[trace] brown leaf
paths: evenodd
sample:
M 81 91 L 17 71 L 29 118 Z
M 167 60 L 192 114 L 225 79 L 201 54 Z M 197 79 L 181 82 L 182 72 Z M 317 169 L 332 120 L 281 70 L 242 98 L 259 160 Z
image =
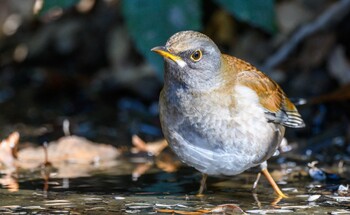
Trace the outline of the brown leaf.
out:
M 97 162 L 110 161 L 115 159 L 120 154 L 119 150 L 114 147 L 110 145 L 97 143 L 90 141 L 85 138 L 76 136 L 66 136 L 59 139 L 55 141 L 49 143 L 47 149 L 48 159 L 51 163 L 55 164 L 63 162 L 66 163 L 89 164 Z M 36 148 L 30 147 L 19 151 L 19 160 L 23 163 L 27 162 L 36 163 L 43 163 L 45 160 L 45 155 L 44 151 L 41 146 Z
M 0 144 L 0 162 L 8 168 L 14 168 L 16 165 L 17 155 L 18 157 L 17 150 L 20 136 L 18 132 L 14 132 L 10 134 L 7 139 L 2 140 Z
M 233 214 L 238 214 L 238 213 L 242 214 L 246 214 L 245 213 L 241 208 L 236 205 L 232 204 L 221 204 L 223 205 L 219 205 L 214 208 L 210 210 L 210 212 L 215 213 Z
M 132 143 L 135 147 L 131 150 L 134 152 L 136 152 L 136 153 L 141 151 L 151 153 L 151 154 L 156 156 L 165 149 L 168 145 L 167 141 L 164 139 L 157 141 L 153 142 L 149 142 L 147 143 L 141 139 L 141 138 L 136 135 L 133 135 L 132 138 Z

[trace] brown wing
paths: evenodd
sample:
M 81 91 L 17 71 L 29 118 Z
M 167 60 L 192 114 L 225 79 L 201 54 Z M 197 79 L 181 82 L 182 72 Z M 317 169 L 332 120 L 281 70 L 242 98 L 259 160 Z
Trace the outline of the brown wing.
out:
M 235 67 L 236 75 L 236 81 L 240 84 L 244 85 L 254 90 L 257 94 L 259 98 L 261 105 L 265 108 L 266 112 L 266 116 L 269 121 L 280 124 L 284 125 L 284 126 L 297 128 L 298 127 L 304 127 L 305 125 L 294 104 L 288 99 L 286 95 L 276 82 L 275 82 L 263 73 L 250 64 L 244 61 L 237 58 L 225 55 L 223 59 L 231 58 L 230 64 Z

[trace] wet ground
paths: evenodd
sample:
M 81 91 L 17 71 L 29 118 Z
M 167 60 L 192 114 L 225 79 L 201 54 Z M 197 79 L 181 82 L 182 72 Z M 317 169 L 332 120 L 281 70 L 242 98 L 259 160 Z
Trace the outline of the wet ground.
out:
M 350 183 L 349 179 L 342 179 L 336 182 L 314 182 L 309 177 L 290 175 L 284 176 L 278 180 L 282 189 L 290 198 L 279 200 L 265 179 L 261 179 L 257 191 L 253 194 L 251 187 L 256 176 L 255 172 L 248 172 L 229 178 L 217 178 L 209 177 L 208 182 L 208 190 L 205 195 L 200 197 L 196 196 L 201 175 L 192 168 L 183 166 L 177 171 L 169 174 L 155 167 L 150 168 L 145 174 L 140 176 L 137 181 L 132 180 L 132 173 L 139 164 L 132 162 L 128 159 L 123 159 L 118 161 L 111 167 L 102 170 L 97 168 L 87 176 L 68 179 L 55 178 L 55 170 L 45 169 L 38 171 L 19 171 L 17 181 L 20 189 L 15 193 L 3 186 L 0 190 L 1 195 L 0 208 L 0 214 L 130 214 L 152 214 L 157 213 L 200 214 L 214 212 L 231 214 L 244 212 L 249 214 L 284 213 L 309 214 L 315 213 L 320 214 L 350 214 L 350 197 L 345 185 Z M 342 183 L 345 187 L 345 196 L 340 192 L 339 187 Z M 43 175 L 49 172 L 50 178 L 45 181 Z M 272 171 L 273 175 L 282 171 Z M 272 169 L 281 169 L 272 165 Z
M 0 159 L 5 165 L 0 166 L 0 214 L 142 214 L 165 213 L 186 214 L 221 213 L 334 214 L 350 214 L 350 143 L 350 72 L 349 15 L 343 1 L 337 1 L 337 10 L 332 6 L 336 1 L 276 1 L 278 32 L 270 35 L 255 26 L 238 21 L 215 1 L 203 1 L 203 27 L 225 52 L 242 58 L 264 69 L 284 90 L 290 97 L 305 98 L 306 104 L 300 106 L 302 100 L 294 99 L 307 126 L 303 129 L 288 129 L 286 135 L 290 143 L 280 148 L 282 158 L 273 158 L 269 165 L 272 175 L 289 198 L 279 200 L 263 177 L 255 194 L 251 190 L 257 172 L 251 171 L 232 177 L 208 179 L 208 189 L 204 196 L 196 196 L 201 175 L 192 168 L 181 166 L 174 156 L 166 156 L 162 153 L 157 157 L 131 154 L 131 136 L 136 134 L 149 142 L 162 137 L 158 114 L 158 96 L 162 83 L 144 56 L 151 54 L 150 47 L 141 51 L 127 26 L 128 16 L 123 15 L 119 1 L 99 1 L 84 12 L 75 9 L 63 10 L 53 4 L 51 12 L 44 16 L 36 13 L 30 5 L 20 13 L 25 6 L 14 1 L 3 1 L 1 9 L 4 15 L 0 19 L 0 29 L 10 26 L 10 31 L 0 36 L 0 141 L 14 131 L 20 134 L 19 150 L 38 147 L 29 157 L 35 157 L 35 165 L 27 167 L 28 162 L 21 162 L 18 170 L 8 173 L 4 167 L 12 160 L 1 154 L 4 150 L 0 147 Z M 79 158 L 84 157 L 86 165 L 76 165 L 60 160 L 56 161 L 49 146 L 48 160 L 52 162 L 52 166 L 40 167 L 44 162 L 42 145 L 57 140 L 63 136 L 71 134 L 86 138 L 97 143 L 106 143 L 121 151 L 119 156 L 106 165 L 90 164 L 95 157 L 86 152 L 96 151 L 84 146 L 75 148 Z M 308 163 L 315 160 L 328 171 L 336 174 L 336 181 L 317 169 L 310 176 Z M 55 156 L 72 150 L 68 147 L 59 152 Z M 284 47 L 290 47 L 288 53 L 283 57 Z M 174 11 L 178 11 L 180 4 L 173 4 Z M 310 32 L 300 38 L 300 32 Z M 30 0 L 28 4 L 36 2 L 50 2 Z M 69 123 L 68 129 L 64 126 L 66 119 Z M 158 162 L 163 155 L 166 161 Z M 276 59 L 275 65 L 268 65 Z
M 122 106 L 118 102 L 118 112 L 111 106 L 111 110 L 98 108 L 70 118 L 72 133 L 112 145 L 121 150 L 121 155 L 106 165 L 101 166 L 68 164 L 63 166 L 54 164 L 58 169 L 48 167 L 40 168 L 19 169 L 17 175 L 9 176 L 0 172 L 0 214 L 155 214 L 176 214 L 231 213 L 264 214 L 268 213 L 321 214 L 350 214 L 350 193 L 347 186 L 350 182 L 349 162 L 344 141 L 332 141 L 340 139 L 337 133 L 330 137 L 325 134 L 315 136 L 316 141 L 304 141 L 298 138 L 290 138 L 290 143 L 282 147 L 282 152 L 279 158 L 274 157 L 269 164 L 270 171 L 282 189 L 290 198 L 279 200 L 263 176 L 254 194 L 251 189 L 256 176 L 256 171 L 249 171 L 233 177 L 217 178 L 209 177 L 206 195 L 200 197 L 196 196 L 201 178 L 200 173 L 189 167 L 181 166 L 177 169 L 179 163 L 168 148 L 157 157 L 147 156 L 147 153 L 131 154 L 131 133 L 140 133 L 149 140 L 160 133 L 157 122 L 158 116 L 147 113 L 148 108 L 136 109 L 137 105 L 131 105 L 133 100 L 125 100 Z M 53 120 L 41 121 L 35 118 L 35 123 L 41 126 L 29 126 L 25 124 L 15 124 L 3 119 L 1 132 L 3 137 L 11 131 L 17 130 L 21 134 L 20 151 L 28 147 L 39 146 L 45 141 L 51 141 L 63 137 L 62 123 L 66 117 L 56 118 L 60 110 L 48 110 Z M 315 159 L 319 161 L 319 166 L 342 177 L 335 181 L 315 181 L 309 176 L 307 164 Z M 28 114 L 22 107 L 15 114 L 13 121 L 22 122 Z M 329 141 L 317 152 L 319 139 Z M 14 105 L 1 109 L 10 114 Z M 343 166 L 338 168 L 339 161 L 343 161 Z M 136 181 L 135 172 L 140 175 Z M 41 113 L 49 109 L 41 108 Z M 54 159 L 49 152 L 49 160 Z M 49 125 L 42 122 L 55 122 Z M 27 141 L 34 143 L 28 145 Z M 40 158 L 39 163 L 44 161 Z

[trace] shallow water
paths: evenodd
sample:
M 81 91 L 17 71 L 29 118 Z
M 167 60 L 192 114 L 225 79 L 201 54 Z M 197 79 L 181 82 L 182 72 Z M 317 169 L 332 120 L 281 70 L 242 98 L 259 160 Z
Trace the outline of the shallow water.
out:
M 240 207 L 232 212 L 238 213 L 240 208 L 249 214 L 254 213 L 292 213 L 303 214 L 318 213 L 325 214 L 330 213 L 335 214 L 350 213 L 350 197 L 339 197 L 336 193 L 337 185 L 316 183 L 307 178 L 299 180 L 288 178 L 280 185 L 289 198 L 279 200 L 265 179 L 261 179 L 256 193 L 252 193 L 251 187 L 257 174 L 248 172 L 230 178 L 217 178 L 209 177 L 206 195 L 200 197 L 196 196 L 201 175 L 193 169 L 188 167 L 182 167 L 174 173 L 167 173 L 155 167 L 149 170 L 136 181 L 132 180 L 131 172 L 138 165 L 124 160 L 109 168 L 92 172 L 88 176 L 68 179 L 56 178 L 52 177 L 46 184 L 41 172 L 20 171 L 18 180 L 19 190 L 15 192 L 11 192 L 4 187 L 0 189 L 0 214 L 115 214 L 124 213 L 149 214 L 165 212 L 196 214 L 211 210 L 219 205 L 228 204 L 232 207 L 219 208 L 215 210 L 221 213 L 225 211 L 229 214 L 234 206 Z M 340 184 L 345 184 L 350 182 L 344 180 Z

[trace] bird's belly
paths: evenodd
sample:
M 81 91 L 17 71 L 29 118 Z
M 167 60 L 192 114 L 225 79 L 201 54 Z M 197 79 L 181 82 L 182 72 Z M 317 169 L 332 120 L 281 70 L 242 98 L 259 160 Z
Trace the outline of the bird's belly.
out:
M 164 134 L 174 152 L 178 155 L 183 162 L 195 168 L 201 172 L 211 175 L 235 175 L 240 173 L 251 167 L 256 166 L 270 157 L 275 151 L 283 136 L 283 127 L 267 122 L 264 115 L 264 111 L 258 106 L 251 105 L 238 112 L 231 112 L 227 109 L 218 107 L 214 107 L 214 109 L 205 108 L 203 113 L 190 114 L 176 108 L 169 110 L 163 110 L 162 119 L 162 126 Z M 171 115 L 166 113 L 170 111 Z

